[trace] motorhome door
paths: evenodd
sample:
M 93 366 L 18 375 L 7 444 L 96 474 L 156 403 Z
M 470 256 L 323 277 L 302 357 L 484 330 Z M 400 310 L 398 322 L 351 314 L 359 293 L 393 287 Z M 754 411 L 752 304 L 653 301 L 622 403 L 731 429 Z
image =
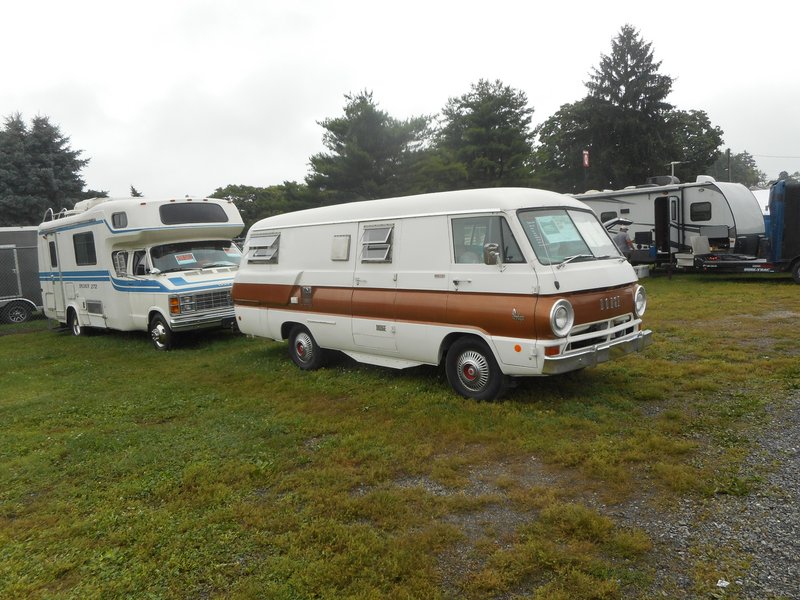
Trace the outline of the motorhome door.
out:
M 61 321 L 65 321 L 65 305 L 62 273 L 58 248 L 58 233 L 53 233 L 46 236 L 43 243 L 47 246 L 42 259 L 44 263 L 39 266 L 45 276 L 42 282 L 44 308 L 54 313 L 54 318 Z
M 359 242 L 356 251 L 352 301 L 352 327 L 354 345 L 375 349 L 396 350 L 396 327 L 395 302 L 397 282 L 397 272 L 395 263 L 401 223 L 397 221 L 390 222 L 372 222 L 360 223 L 358 235 Z

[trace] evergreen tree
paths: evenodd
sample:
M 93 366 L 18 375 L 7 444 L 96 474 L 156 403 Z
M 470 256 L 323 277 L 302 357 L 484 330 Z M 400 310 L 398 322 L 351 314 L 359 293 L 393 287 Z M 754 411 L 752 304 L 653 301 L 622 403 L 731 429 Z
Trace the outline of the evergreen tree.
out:
M 323 143 L 329 152 L 316 154 L 310 158 L 311 173 L 305 178 L 310 189 L 319 194 L 322 202 L 331 203 L 400 195 L 408 193 L 409 171 L 423 142 L 428 123 L 428 117 L 417 117 L 402 121 L 396 120 L 378 108 L 371 92 L 364 91 L 356 95 L 345 95 L 347 102 L 342 117 L 326 119 L 319 124 L 326 130 L 323 136 Z
M 143 196 L 143 194 L 136 189 L 132 184 L 130 187 L 130 194 L 132 198 L 144 197 Z
M 767 181 L 767 175 L 758 169 L 756 162 L 753 156 L 746 151 L 739 153 L 732 153 L 726 152 L 720 153 L 718 158 L 708 170 L 708 174 L 712 176 L 719 181 L 730 181 L 740 183 L 748 187 L 754 187 L 760 185 L 766 185 Z
M 69 138 L 63 135 L 58 127 L 52 124 L 46 116 L 34 117 L 29 128 L 20 115 L 16 114 L 6 118 L 4 127 L 0 132 L 0 225 L 34 225 L 40 222 L 47 208 L 59 209 L 71 205 L 83 195 L 84 182 L 79 174 L 89 160 L 81 158 L 82 151 L 72 150 L 69 145 Z
M 428 164 L 429 168 L 433 161 L 438 161 L 438 174 L 445 174 L 451 187 L 485 187 L 505 185 L 523 185 L 530 182 L 533 133 L 530 128 L 533 109 L 529 107 L 525 93 L 514 89 L 497 80 L 493 82 L 480 80 L 465 94 L 456 98 L 450 98 L 442 112 L 441 123 L 435 137 L 434 147 L 436 151 Z

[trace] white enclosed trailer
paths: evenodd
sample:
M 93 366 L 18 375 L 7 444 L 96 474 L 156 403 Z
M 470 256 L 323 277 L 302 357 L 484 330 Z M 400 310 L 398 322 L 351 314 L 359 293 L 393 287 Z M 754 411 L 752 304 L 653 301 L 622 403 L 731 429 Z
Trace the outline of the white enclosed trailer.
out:
M 756 255 L 765 237 L 764 217 L 757 200 L 751 191 L 741 184 L 718 182 L 707 176 L 699 176 L 694 183 L 669 183 L 664 185 L 650 184 L 617 190 L 593 191 L 573 196 L 591 207 L 603 223 L 617 218 L 631 221 L 629 234 L 635 246 L 629 260 L 633 263 L 676 263 L 675 254 L 692 252 L 692 243 L 695 238 L 707 239 L 713 249 Z
M 531 376 L 561 373 L 595 365 L 618 354 L 641 350 L 649 343 L 651 334 L 640 326 L 647 299 L 630 264 L 625 260 L 588 206 L 568 196 L 532 189 L 489 189 L 441 193 L 352 203 L 289 213 L 261 220 L 251 227 L 245 242 L 243 259 L 232 290 L 240 331 L 277 340 L 288 339 L 291 359 L 303 370 L 321 367 L 327 350 L 338 350 L 361 362 L 396 368 L 445 363 L 449 382 L 461 395 L 481 399 L 494 398 L 501 392 L 506 376 Z
M 81 335 L 87 327 L 130 331 L 135 330 L 148 331 L 156 349 L 171 349 L 175 332 L 235 324 L 230 290 L 242 254 L 231 240 L 244 229 L 241 216 L 233 203 L 227 200 L 204 198 L 154 199 L 140 198 L 118 199 L 99 198 L 79 202 L 74 210 L 48 214 L 38 230 L 38 255 L 45 316 L 69 325 L 74 335 Z

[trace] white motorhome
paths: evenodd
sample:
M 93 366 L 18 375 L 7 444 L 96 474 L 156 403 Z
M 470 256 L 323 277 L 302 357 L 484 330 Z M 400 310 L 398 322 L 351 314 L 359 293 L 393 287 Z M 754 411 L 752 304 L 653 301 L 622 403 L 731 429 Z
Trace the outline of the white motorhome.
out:
M 69 325 L 74 335 L 82 335 L 86 328 L 105 328 L 125 331 L 140 330 L 149 332 L 156 349 L 167 350 L 173 346 L 175 332 L 235 324 L 230 290 L 242 254 L 232 240 L 243 228 L 243 221 L 234 204 L 227 200 L 205 198 L 153 199 L 140 198 L 118 199 L 97 198 L 78 202 L 73 210 L 54 213 L 50 210 L 38 230 L 39 277 L 42 289 L 45 316 Z
M 619 219 L 631 221 L 629 235 L 635 245 L 629 259 L 633 263 L 676 263 L 675 254 L 691 252 L 694 239 L 708 240 L 711 248 L 745 254 L 757 254 L 765 236 L 764 218 L 757 200 L 751 191 L 741 184 L 717 182 L 710 176 L 699 176 L 694 183 L 678 183 L 676 178 L 652 178 L 657 182 L 613 191 L 592 191 L 573 196 L 591 207 L 603 223 Z
M 328 350 L 338 350 L 361 362 L 396 368 L 444 364 L 451 387 L 467 398 L 492 399 L 501 392 L 508 376 L 532 376 L 562 373 L 596 365 L 618 354 L 642 350 L 651 340 L 651 331 L 640 328 L 647 297 L 630 264 L 625 261 L 591 210 L 576 199 L 550 192 L 517 188 L 458 191 L 352 203 L 284 214 L 259 221 L 249 231 L 232 293 L 240 331 L 280 341 L 288 338 L 290 358 L 303 370 L 320 368 Z

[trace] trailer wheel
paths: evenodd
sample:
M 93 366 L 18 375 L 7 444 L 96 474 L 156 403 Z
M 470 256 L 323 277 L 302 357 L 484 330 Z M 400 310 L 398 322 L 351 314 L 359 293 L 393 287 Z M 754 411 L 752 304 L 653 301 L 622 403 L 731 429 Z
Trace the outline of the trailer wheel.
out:
M 324 365 L 327 357 L 327 352 L 318 345 L 310 332 L 305 326 L 297 325 L 290 332 L 288 340 L 289 344 L 289 355 L 293 362 L 302 370 L 316 370 Z
M 504 388 L 505 378 L 488 346 L 482 341 L 475 338 L 462 337 L 451 346 L 447 353 L 445 361 L 447 379 L 453 389 L 459 394 L 467 398 L 478 400 L 494 400 L 501 394 Z
M 149 330 L 152 342 L 155 349 L 161 351 L 167 351 L 172 349 L 174 344 L 174 334 L 162 316 L 156 315 L 150 320 Z
M 68 313 L 68 326 L 70 329 L 73 336 L 81 336 L 86 334 L 85 328 L 81 326 L 77 314 L 74 310 L 70 309 Z
M 27 321 L 31 318 L 32 311 L 29 305 L 21 302 L 14 302 L 5 307 L 2 314 L 3 318 L 2 320 L 9 323 L 22 323 Z
M 800 284 L 800 258 L 794 262 L 791 268 L 792 277 L 795 283 Z

